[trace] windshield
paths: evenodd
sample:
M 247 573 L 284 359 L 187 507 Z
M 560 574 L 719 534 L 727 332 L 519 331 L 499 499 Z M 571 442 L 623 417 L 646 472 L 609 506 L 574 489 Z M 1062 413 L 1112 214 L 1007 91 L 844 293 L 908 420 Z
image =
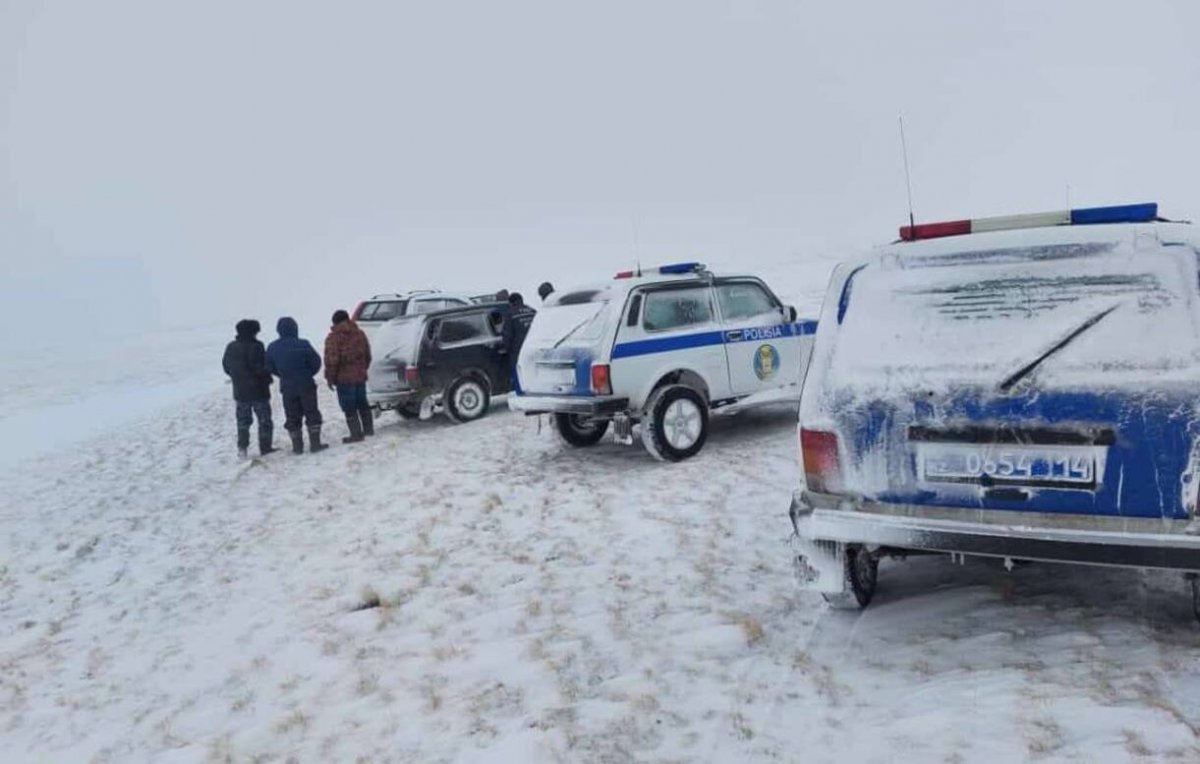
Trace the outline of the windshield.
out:
M 831 363 L 833 377 L 847 384 L 923 385 L 932 387 L 963 382 L 997 387 L 1035 379 L 1043 385 L 1145 384 L 1148 379 L 1194 378 L 1200 369 L 1200 335 L 1196 322 L 1197 254 L 1185 246 L 1138 248 L 1118 242 L 1002 249 L 920 258 L 901 257 L 870 264 L 855 275 Z

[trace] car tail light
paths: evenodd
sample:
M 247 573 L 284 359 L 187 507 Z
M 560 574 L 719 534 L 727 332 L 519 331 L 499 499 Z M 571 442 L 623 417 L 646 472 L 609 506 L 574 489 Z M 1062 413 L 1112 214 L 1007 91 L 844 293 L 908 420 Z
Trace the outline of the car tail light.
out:
M 800 444 L 806 484 L 809 490 L 821 493 L 836 491 L 840 484 L 840 464 L 838 452 L 838 441 L 836 433 L 800 428 Z
M 593 364 L 591 368 L 591 384 L 592 392 L 597 395 L 612 395 L 612 389 L 610 375 L 610 367 L 606 364 Z
M 418 368 L 414 366 L 407 366 L 404 371 L 404 379 L 410 387 L 419 387 L 419 377 Z

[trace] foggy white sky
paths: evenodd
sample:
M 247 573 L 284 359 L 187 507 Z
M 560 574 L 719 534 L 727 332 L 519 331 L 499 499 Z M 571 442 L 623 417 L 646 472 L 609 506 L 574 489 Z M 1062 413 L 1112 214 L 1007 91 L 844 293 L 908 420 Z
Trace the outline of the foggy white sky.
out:
M 603 277 L 639 256 L 646 263 L 696 257 L 721 266 L 855 250 L 892 239 L 906 215 L 896 116 L 905 115 L 919 220 L 1062 208 L 1069 183 L 1075 205 L 1157 200 L 1169 216 L 1200 220 L 1200 2 L 881 3 L 713 2 L 269 2 L 0 1 L 0 337 L 8 350 L 56 333 L 124 333 L 139 325 L 227 322 L 252 314 L 271 326 L 279 312 L 323 316 L 374 291 L 432 286 L 486 290 Z

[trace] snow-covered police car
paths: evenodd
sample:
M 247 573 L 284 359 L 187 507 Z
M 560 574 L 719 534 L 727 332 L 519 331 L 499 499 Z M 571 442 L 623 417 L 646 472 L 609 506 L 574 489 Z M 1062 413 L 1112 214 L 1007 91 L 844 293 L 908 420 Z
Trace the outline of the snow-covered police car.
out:
M 1200 238 L 1190 226 L 1161 220 L 1153 203 L 903 227 L 900 240 L 867 260 L 838 267 L 829 286 L 801 402 L 799 436 L 805 484 L 790 506 L 799 582 L 841 606 L 865 606 L 874 594 L 880 557 L 916 551 L 1182 571 L 1192 580 L 1194 604 L 1200 617 L 1200 524 L 1196 517 L 1200 459 Z
M 710 411 L 732 412 L 751 405 L 798 398 L 800 373 L 810 354 L 815 321 L 797 321 L 795 309 L 782 303 L 762 280 L 751 276 L 715 276 L 698 263 L 683 263 L 620 273 L 611 281 L 554 292 L 538 312 L 518 359 L 519 392 L 509 398 L 510 408 L 530 414 L 551 414 L 558 434 L 571 446 L 588 446 L 599 442 L 613 422 L 617 440 L 631 444 L 636 423 L 647 450 L 659 459 L 677 461 L 698 453 L 707 438 Z

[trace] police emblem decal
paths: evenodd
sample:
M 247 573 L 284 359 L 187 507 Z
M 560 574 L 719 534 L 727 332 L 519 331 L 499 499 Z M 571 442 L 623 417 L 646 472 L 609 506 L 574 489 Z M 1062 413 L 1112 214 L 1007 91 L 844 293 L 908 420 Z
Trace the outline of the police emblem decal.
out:
M 756 375 L 760 380 L 764 380 L 774 375 L 778 369 L 780 364 L 780 358 L 777 349 L 773 346 L 769 344 L 765 344 L 758 347 L 754 355 L 753 362 L 754 371 Z

